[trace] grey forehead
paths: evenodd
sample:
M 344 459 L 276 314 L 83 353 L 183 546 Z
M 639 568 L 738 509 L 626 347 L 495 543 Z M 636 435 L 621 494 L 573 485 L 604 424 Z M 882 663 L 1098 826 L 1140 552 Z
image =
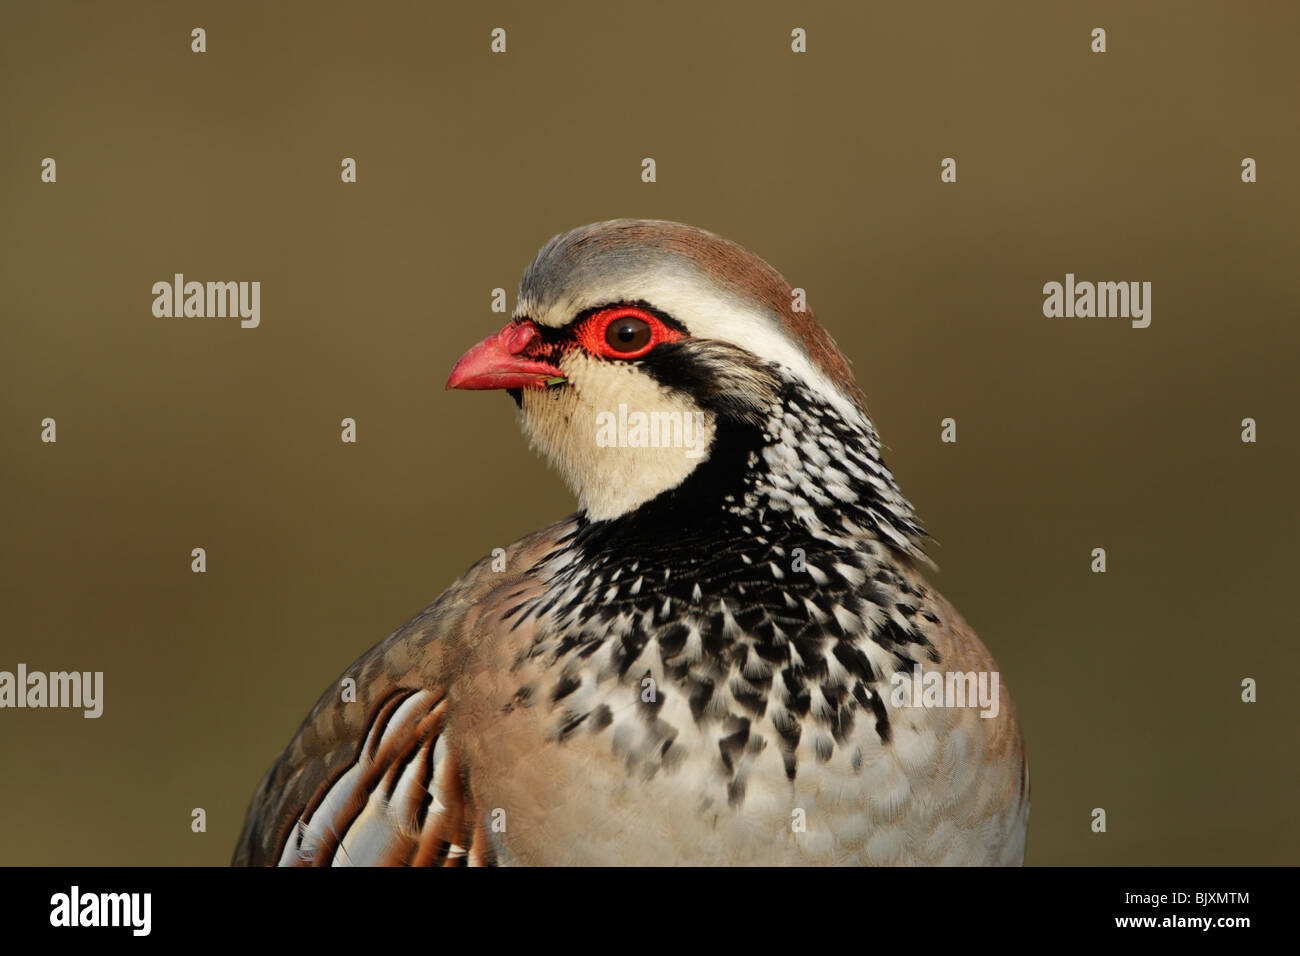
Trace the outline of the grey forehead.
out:
M 592 294 L 603 293 L 635 298 L 638 282 L 649 274 L 671 271 L 706 273 L 696 252 L 708 243 L 722 240 L 701 230 L 671 222 L 623 219 L 588 225 L 554 237 L 545 244 L 522 276 L 519 288 L 520 305 L 543 312 L 556 306 L 585 302 Z

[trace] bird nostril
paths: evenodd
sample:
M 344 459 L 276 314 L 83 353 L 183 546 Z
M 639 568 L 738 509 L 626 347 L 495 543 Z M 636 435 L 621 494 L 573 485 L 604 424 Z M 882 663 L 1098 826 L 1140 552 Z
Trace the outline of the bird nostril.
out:
M 506 327 L 501 334 L 501 345 L 511 354 L 519 354 L 523 352 L 538 334 L 536 327 L 528 319 L 523 322 Z

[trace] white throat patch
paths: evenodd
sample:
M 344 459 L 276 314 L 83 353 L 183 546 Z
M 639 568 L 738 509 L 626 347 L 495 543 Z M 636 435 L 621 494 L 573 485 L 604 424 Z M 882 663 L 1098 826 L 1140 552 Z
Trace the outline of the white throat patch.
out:
M 668 391 L 635 366 L 603 361 L 576 352 L 566 357 L 562 365 L 569 382 L 559 388 L 523 390 L 520 424 L 534 448 L 541 452 L 574 492 L 581 507 L 593 521 L 618 517 L 681 483 L 707 456 L 714 438 L 715 420 L 682 394 Z

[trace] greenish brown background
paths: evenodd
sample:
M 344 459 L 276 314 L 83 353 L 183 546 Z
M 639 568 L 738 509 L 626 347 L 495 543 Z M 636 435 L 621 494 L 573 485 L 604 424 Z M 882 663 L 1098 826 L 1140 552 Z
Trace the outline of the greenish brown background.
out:
M 224 864 L 254 786 L 317 696 L 359 654 L 429 602 L 478 556 L 572 510 L 566 491 L 524 445 L 504 395 L 444 393 L 445 374 L 463 349 L 504 323 L 488 306 L 551 234 L 618 215 L 674 218 L 728 235 L 770 260 L 798 287 L 853 361 L 898 478 L 936 538 L 937 582 L 993 649 L 1020 709 L 1033 769 L 1030 864 L 1278 864 L 1298 859 L 1296 388 L 1300 15 L 1293 3 L 655 4 L 354 4 L 5 4 L 0 22 L 0 455 L 0 668 L 104 670 L 105 713 L 0 710 L 0 862 L 11 864 Z M 1152 281 L 1153 323 L 1043 317 L 1041 287 L 1069 271 L 1083 279 Z M 262 323 L 152 317 L 152 284 L 172 277 L 262 282 Z M 1088 52 L 1092 27 L 1108 29 L 1109 53 Z M 1109 573 L 1089 573 L 1091 548 L 1107 548 Z M 489 53 L 489 30 L 507 28 L 508 53 Z M 939 183 L 941 158 L 957 158 L 959 182 Z M 958 444 L 939 443 L 940 419 L 957 419 Z M 343 156 L 357 158 L 359 183 L 338 181 Z M 339 442 L 341 418 L 358 420 L 358 444 Z M 1240 703 L 1242 678 L 1259 680 L 1259 703 Z M 1259 183 L 1239 182 L 1244 156 L 1259 161 Z M 208 573 L 190 573 L 191 548 L 207 548 Z M 58 160 L 58 184 L 39 182 L 43 157 Z M 190 53 L 192 27 L 207 28 L 208 53 Z M 792 27 L 808 30 L 808 53 L 790 53 Z M 1245 416 L 1259 421 L 1258 444 L 1239 441 Z M 39 441 L 43 417 L 57 419 L 57 445 Z M 1089 831 L 1094 806 L 1108 810 L 1108 833 Z M 657 159 L 658 183 L 640 182 L 644 156 Z M 190 832 L 192 808 L 207 809 L 207 833 Z

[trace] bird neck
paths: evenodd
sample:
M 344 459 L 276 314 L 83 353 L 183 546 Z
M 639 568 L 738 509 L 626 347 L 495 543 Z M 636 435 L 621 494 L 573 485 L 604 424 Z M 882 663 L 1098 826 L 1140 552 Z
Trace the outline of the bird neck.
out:
M 922 594 L 905 567 L 923 533 L 879 456 L 878 441 L 869 424 L 849 423 L 793 383 L 762 426 L 721 419 L 709 457 L 677 487 L 614 519 L 591 521 L 582 513 L 535 569 L 546 586 L 540 594 L 511 610 L 513 627 L 535 617 L 540 624 L 529 655 L 544 654 L 556 665 L 576 657 L 614 668 L 620 677 L 644 667 L 643 652 L 652 638 L 676 679 L 692 666 L 727 669 L 740 641 L 774 662 L 787 661 L 793 639 L 802 659 L 813 659 L 827 636 L 869 684 L 876 674 L 860 654 L 863 639 L 876 643 L 896 668 L 908 669 L 930 649 L 924 636 L 899 609 L 916 606 Z M 591 657 L 605 646 L 608 657 Z
M 580 536 L 589 546 L 606 539 L 634 549 L 665 547 L 735 529 L 743 536 L 767 536 L 778 543 L 812 539 L 821 550 L 870 551 L 877 547 L 914 558 L 923 556 L 920 545 L 926 534 L 881 456 L 879 436 L 865 415 L 851 422 L 819 396 L 789 376 L 781 376 L 778 398 L 766 411 L 759 424 L 744 418 L 719 417 L 710 453 L 681 483 L 626 513 L 608 521 L 585 521 L 580 515 Z

